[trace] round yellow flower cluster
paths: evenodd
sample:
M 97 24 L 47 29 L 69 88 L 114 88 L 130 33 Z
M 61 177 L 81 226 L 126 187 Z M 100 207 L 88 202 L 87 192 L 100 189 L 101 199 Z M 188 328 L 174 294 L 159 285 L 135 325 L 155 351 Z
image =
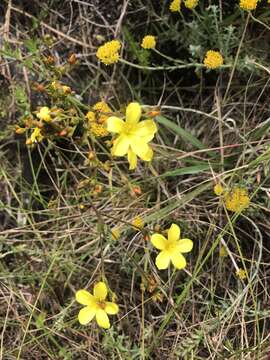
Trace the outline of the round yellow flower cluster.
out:
M 95 123 L 94 121 L 90 126 L 92 134 L 94 134 L 94 136 L 99 137 L 104 137 L 108 135 L 109 133 L 103 125 Z
M 255 10 L 257 6 L 258 2 L 258 0 L 240 0 L 240 8 L 244 9 L 242 10 L 247 10 L 247 11 L 251 10 Z
M 108 42 L 98 48 L 96 55 L 101 62 L 102 62 L 106 65 L 110 65 L 114 63 L 118 62 L 119 58 L 119 51 L 121 47 L 121 43 L 117 40 L 113 40 Z
M 221 64 L 222 66 L 224 61 L 222 56 L 219 51 L 210 50 L 208 51 L 207 52 L 204 61 L 204 65 L 209 69 L 215 69 L 221 66 Z
M 199 0 L 185 0 L 184 3 L 185 7 L 190 9 L 194 9 L 198 4 Z
M 152 49 L 156 47 L 156 41 L 155 36 L 149 35 L 148 35 L 144 37 L 141 44 L 141 47 L 145 49 Z
M 245 270 L 241 268 L 237 271 L 236 270 L 236 274 L 239 278 L 239 279 L 243 280 L 247 278 L 247 275 Z
M 173 0 L 170 5 L 170 11 L 173 12 L 179 12 L 181 8 L 181 0 Z
M 224 196 L 225 204 L 226 208 L 230 211 L 235 212 L 239 212 L 243 210 L 249 206 L 250 202 L 250 198 L 249 198 L 247 190 L 243 188 L 236 187 Z
M 112 109 L 103 101 L 100 101 L 93 106 L 93 111 L 89 111 L 86 115 L 86 119 L 88 120 L 88 124 L 91 131 L 96 137 L 103 137 L 108 135 L 109 133 L 106 128 L 106 122 L 109 116 L 108 115 L 112 113 Z

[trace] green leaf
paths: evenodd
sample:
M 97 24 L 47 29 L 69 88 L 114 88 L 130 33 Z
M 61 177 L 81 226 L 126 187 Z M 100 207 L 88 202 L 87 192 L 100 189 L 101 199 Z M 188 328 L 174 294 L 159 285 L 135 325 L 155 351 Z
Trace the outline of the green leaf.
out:
M 203 164 L 186 167 L 181 168 L 165 172 L 159 176 L 161 178 L 166 177 L 170 177 L 183 175 L 194 174 L 198 174 L 198 173 L 203 171 L 210 170 L 211 169 L 208 163 L 207 164 Z M 211 165 L 212 167 L 216 167 L 217 165 L 218 164 L 213 165 L 215 166 Z
M 199 149 L 204 149 L 207 147 L 194 136 L 185 130 L 181 127 L 165 117 L 160 115 L 155 118 L 157 122 L 163 125 L 172 130 L 183 139 L 187 142 L 191 144 L 195 147 Z

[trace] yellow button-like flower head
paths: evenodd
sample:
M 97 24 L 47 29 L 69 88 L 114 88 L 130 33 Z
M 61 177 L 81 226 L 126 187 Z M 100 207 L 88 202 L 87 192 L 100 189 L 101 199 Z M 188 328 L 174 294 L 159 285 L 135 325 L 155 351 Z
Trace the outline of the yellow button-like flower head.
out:
M 224 198 L 225 200 L 225 205 L 227 209 L 228 210 L 234 212 L 240 212 L 249 206 L 250 202 L 250 199 L 247 190 L 243 188 L 235 187 L 233 190 L 226 194 Z
M 222 66 L 224 61 L 222 56 L 219 51 L 210 50 L 208 51 L 207 52 L 204 61 L 205 66 L 210 69 L 215 69 L 221 66 L 221 64 Z
M 37 114 L 37 117 L 41 120 L 46 121 L 44 122 L 49 122 L 51 121 L 51 117 L 50 110 L 48 107 L 42 107 Z
M 100 101 L 93 106 L 94 111 L 90 111 L 86 114 L 86 118 L 88 121 L 89 128 L 93 135 L 97 137 L 103 137 L 108 135 L 109 133 L 106 127 L 106 122 L 109 116 L 112 112 L 112 110 L 104 101 Z
M 179 12 L 181 7 L 181 0 L 173 0 L 170 5 L 170 11 L 173 12 Z
M 257 6 L 258 0 L 240 0 L 240 8 L 244 9 L 242 10 L 247 10 L 247 11 L 251 10 L 255 10 Z
M 163 269 L 167 269 L 171 261 L 177 269 L 183 269 L 186 265 L 186 261 L 182 253 L 186 253 L 191 251 L 193 247 L 193 243 L 192 240 L 185 238 L 180 240 L 180 227 L 173 223 L 168 231 L 168 240 L 163 235 L 156 233 L 151 236 L 151 242 L 157 249 L 161 250 L 159 254 L 156 258 L 156 264 L 157 268 L 161 270 Z
M 236 275 L 240 278 L 238 279 L 245 280 L 247 277 L 247 275 L 245 270 L 241 268 L 237 271 L 236 270 Z
M 135 102 L 128 105 L 126 111 L 126 120 L 124 121 L 118 117 L 112 116 L 107 119 L 107 127 L 108 131 L 119 134 L 119 135 L 115 140 L 111 151 L 113 156 L 123 156 L 128 155 L 128 160 L 130 165 L 129 169 L 135 169 L 137 165 L 137 155 L 144 161 L 151 161 L 153 156 L 153 152 L 148 143 L 153 139 L 157 129 L 156 125 L 152 119 L 145 120 L 140 122 L 141 114 L 141 108 L 140 104 Z
M 148 35 L 144 37 L 141 44 L 141 47 L 145 49 L 152 49 L 156 47 L 156 41 L 155 36 L 149 35 Z
M 224 190 L 223 186 L 219 183 L 218 183 L 214 186 L 214 190 L 213 188 L 215 194 L 218 196 L 222 195 L 224 191 Z
M 94 136 L 99 137 L 104 137 L 108 135 L 109 133 L 105 127 L 101 124 L 100 124 L 93 122 L 92 124 L 91 122 L 90 129 Z
M 109 319 L 107 314 L 112 315 L 117 314 L 119 310 L 118 305 L 113 302 L 109 302 L 105 301 L 107 296 L 108 291 L 105 282 L 98 282 L 94 287 L 93 295 L 85 290 L 80 290 L 76 292 L 76 300 L 81 304 L 86 306 L 82 309 L 81 309 L 78 315 L 78 319 L 80 324 L 84 325 L 88 324 L 95 316 L 97 322 L 100 327 L 107 329 L 110 327 Z
M 198 4 L 199 0 L 186 0 L 184 1 L 185 7 L 186 7 L 190 9 L 194 9 Z
M 97 119 L 99 123 L 105 123 L 107 120 L 109 116 L 113 112 L 111 108 L 110 108 L 106 102 L 102 101 L 98 102 L 93 106 L 93 108 L 96 112 L 97 116 Z
M 86 119 L 90 122 L 94 122 L 96 121 L 96 117 L 94 112 L 92 111 L 88 111 L 86 115 Z
M 96 55 L 100 61 L 104 63 L 106 65 L 110 65 L 117 62 L 119 59 L 119 51 L 121 47 L 121 43 L 117 40 L 113 40 L 111 41 L 106 43 L 98 48 Z

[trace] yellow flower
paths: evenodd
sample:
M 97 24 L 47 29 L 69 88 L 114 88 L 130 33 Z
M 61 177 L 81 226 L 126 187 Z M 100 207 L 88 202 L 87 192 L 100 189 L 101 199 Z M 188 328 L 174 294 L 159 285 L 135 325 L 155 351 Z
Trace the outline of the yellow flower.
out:
M 224 61 L 222 55 L 217 51 L 210 50 L 208 51 L 207 52 L 204 61 L 205 66 L 210 69 L 215 69 L 219 67 L 223 64 Z
M 145 35 L 142 41 L 141 46 L 141 47 L 145 49 L 152 49 L 156 47 L 156 41 L 155 36 L 149 35 L 146 36 Z
M 138 216 L 134 218 L 132 222 L 132 224 L 135 230 L 141 229 L 139 230 L 143 229 L 144 225 L 144 223 L 143 219 L 139 216 Z
M 104 137 L 108 135 L 109 133 L 105 127 L 101 124 L 100 124 L 93 122 L 92 124 L 91 122 L 90 129 L 94 136 L 99 137 Z
M 220 196 L 224 191 L 224 189 L 220 183 L 217 183 L 214 187 L 214 193 L 218 196 Z
M 108 118 L 107 123 L 107 127 L 108 131 L 119 134 L 114 143 L 111 151 L 113 156 L 123 156 L 128 155 L 129 169 L 135 169 L 137 165 L 137 155 L 144 161 L 151 161 L 154 153 L 148 144 L 154 137 L 154 135 L 157 131 L 156 125 L 152 119 L 150 119 L 139 122 L 141 115 L 141 107 L 139 103 L 134 102 L 129 104 L 126 109 L 126 122 L 117 117 L 113 116 Z
M 242 188 L 237 187 L 225 195 L 224 200 L 225 198 L 225 205 L 227 209 L 228 210 L 234 212 L 239 212 L 248 207 L 250 203 L 250 198 L 249 198 L 247 190 Z
M 98 282 L 94 287 L 94 291 L 93 295 L 85 290 L 80 290 L 76 292 L 76 300 L 81 304 L 86 306 L 82 309 L 81 309 L 78 315 L 78 319 L 81 325 L 87 325 L 95 316 L 97 322 L 100 327 L 107 329 L 111 326 L 107 314 L 112 315 L 117 314 L 119 310 L 118 305 L 113 302 L 109 302 L 105 301 L 108 291 L 105 282 Z
M 152 245 L 161 251 L 156 258 L 156 265 L 158 269 L 167 269 L 171 260 L 173 264 L 177 269 L 183 269 L 186 265 L 186 261 L 182 253 L 186 253 L 191 251 L 193 247 L 193 243 L 192 240 L 185 238 L 180 240 L 180 227 L 173 223 L 168 231 L 168 240 L 163 235 L 156 233 L 151 236 L 151 241 Z
M 247 11 L 251 10 L 255 10 L 257 6 L 258 0 L 240 0 L 240 8 L 244 9 L 242 10 L 247 10 Z
M 99 101 L 101 102 L 97 102 L 93 107 L 93 110 L 95 111 L 89 111 L 86 115 L 86 117 L 89 122 L 93 122 L 104 123 L 106 122 L 109 116 L 113 111 L 112 110 L 104 101 Z
M 247 275 L 245 270 L 240 268 L 237 272 L 236 270 L 236 274 L 239 278 L 239 279 L 243 280 L 247 278 Z
M 109 133 L 107 129 L 106 128 L 105 124 L 108 118 L 108 113 L 112 113 L 111 109 L 104 101 L 100 101 L 93 106 L 93 111 L 89 111 L 86 115 L 86 119 L 87 119 L 89 123 L 89 127 L 92 133 L 97 137 L 103 137 L 108 135 Z
M 199 0 L 185 0 L 184 3 L 186 7 L 190 9 L 194 9 L 198 4 Z
M 89 122 L 95 122 L 96 118 L 95 117 L 95 113 L 93 111 L 89 111 L 88 113 L 87 111 L 86 118 Z
M 93 111 L 94 109 L 98 114 L 98 122 L 102 123 L 106 122 L 109 116 L 107 115 L 109 115 L 113 112 L 111 108 L 108 106 L 106 102 L 102 101 L 99 101 L 101 102 L 97 102 L 93 107 Z
M 41 129 L 37 127 L 35 127 L 33 133 L 32 133 L 30 138 L 32 143 L 37 142 L 38 142 L 42 141 L 43 137 L 43 135 L 41 133 Z
M 41 120 L 45 121 L 46 122 L 50 122 L 51 120 L 50 109 L 47 107 L 42 107 L 39 111 L 36 116 Z
M 121 47 L 121 43 L 117 40 L 113 40 L 108 42 L 98 48 L 96 55 L 100 61 L 104 63 L 106 65 L 110 65 L 117 62 L 119 59 L 119 51 Z
M 173 0 L 170 5 L 170 11 L 173 12 L 179 12 L 181 7 L 181 0 Z

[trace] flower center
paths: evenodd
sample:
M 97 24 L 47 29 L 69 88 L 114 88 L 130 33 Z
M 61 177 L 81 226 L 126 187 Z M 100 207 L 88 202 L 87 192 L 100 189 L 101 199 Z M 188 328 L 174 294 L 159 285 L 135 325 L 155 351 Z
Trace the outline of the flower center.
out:
M 100 308 L 104 310 L 106 306 L 106 303 L 104 301 L 100 301 L 97 303 Z
M 128 136 L 132 134 L 134 130 L 134 125 L 132 124 L 125 123 L 123 129 L 123 133 Z
M 166 251 L 170 252 L 174 250 L 176 244 L 174 243 L 176 242 L 170 242 L 168 240 L 165 248 Z

